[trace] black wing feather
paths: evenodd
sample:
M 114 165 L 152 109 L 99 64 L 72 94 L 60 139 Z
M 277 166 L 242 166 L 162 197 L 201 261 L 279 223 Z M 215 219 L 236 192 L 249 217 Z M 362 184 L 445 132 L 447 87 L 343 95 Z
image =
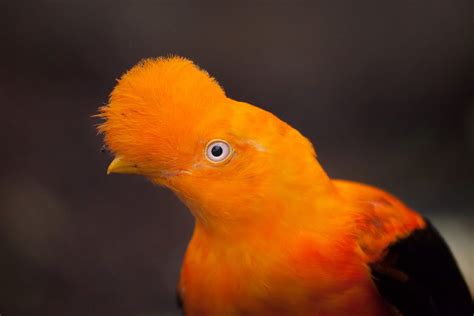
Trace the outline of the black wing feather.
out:
M 465 281 L 448 246 L 437 230 L 425 219 L 427 224 L 425 228 L 417 230 L 407 237 L 398 241 L 389 247 L 383 259 L 370 265 L 373 278 L 379 292 L 389 304 L 393 306 L 404 316 L 422 316 L 426 315 L 433 316 L 465 316 L 473 316 L 472 300 L 469 290 Z

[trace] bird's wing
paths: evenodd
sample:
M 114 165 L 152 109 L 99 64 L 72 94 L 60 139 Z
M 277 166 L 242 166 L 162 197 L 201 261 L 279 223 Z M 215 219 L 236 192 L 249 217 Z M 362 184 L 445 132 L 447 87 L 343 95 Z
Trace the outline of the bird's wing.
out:
M 410 234 L 387 247 L 382 258 L 369 264 L 374 282 L 379 292 L 389 304 L 393 306 L 404 316 L 417 315 L 435 315 L 439 316 L 450 315 L 472 315 L 472 302 L 468 287 L 464 280 L 452 254 L 444 240 L 434 227 L 425 219 L 426 224 L 425 228 L 417 229 Z
M 472 299 L 466 283 L 449 248 L 441 236 L 432 225 L 393 196 L 379 189 L 369 186 L 336 179 L 334 183 L 343 197 L 355 204 L 355 208 L 361 210 L 356 217 L 356 231 L 357 241 L 368 265 L 375 284 L 381 296 L 404 316 L 419 315 L 472 315 Z

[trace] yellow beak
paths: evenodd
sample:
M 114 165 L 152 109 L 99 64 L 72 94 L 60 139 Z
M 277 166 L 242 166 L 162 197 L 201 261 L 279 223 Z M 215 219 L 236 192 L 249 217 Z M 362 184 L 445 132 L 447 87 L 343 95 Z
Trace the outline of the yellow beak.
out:
M 115 173 L 132 174 L 138 174 L 140 173 L 138 168 L 136 164 L 130 163 L 126 161 L 125 161 L 119 157 L 116 157 L 109 165 L 107 170 L 107 174 Z

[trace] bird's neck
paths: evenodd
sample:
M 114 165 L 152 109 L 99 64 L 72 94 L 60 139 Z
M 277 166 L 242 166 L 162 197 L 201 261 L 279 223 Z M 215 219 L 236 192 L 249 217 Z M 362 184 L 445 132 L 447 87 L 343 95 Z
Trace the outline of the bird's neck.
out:
M 325 235 L 327 224 L 331 225 L 331 218 L 341 217 L 337 214 L 340 210 L 337 193 L 331 181 L 318 163 L 308 168 L 297 170 L 293 173 L 288 173 L 284 176 L 279 175 L 270 181 L 273 185 L 261 186 L 257 191 L 249 192 L 247 188 L 242 188 L 242 196 L 230 205 L 226 205 L 226 209 L 208 209 L 203 205 L 190 202 L 186 203 L 196 218 L 196 233 L 207 236 L 212 240 L 244 243 L 249 240 L 267 239 L 277 235 L 279 231 L 317 231 Z M 215 216 L 209 214 L 220 214 Z

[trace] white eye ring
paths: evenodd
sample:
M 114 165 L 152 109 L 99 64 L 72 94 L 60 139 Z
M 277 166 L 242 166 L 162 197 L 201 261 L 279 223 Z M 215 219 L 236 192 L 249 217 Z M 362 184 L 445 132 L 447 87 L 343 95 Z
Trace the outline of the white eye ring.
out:
M 213 163 L 219 163 L 224 161 L 230 157 L 232 152 L 232 147 L 226 141 L 217 139 L 219 140 L 213 140 L 208 143 L 206 147 L 205 155 L 208 160 Z

